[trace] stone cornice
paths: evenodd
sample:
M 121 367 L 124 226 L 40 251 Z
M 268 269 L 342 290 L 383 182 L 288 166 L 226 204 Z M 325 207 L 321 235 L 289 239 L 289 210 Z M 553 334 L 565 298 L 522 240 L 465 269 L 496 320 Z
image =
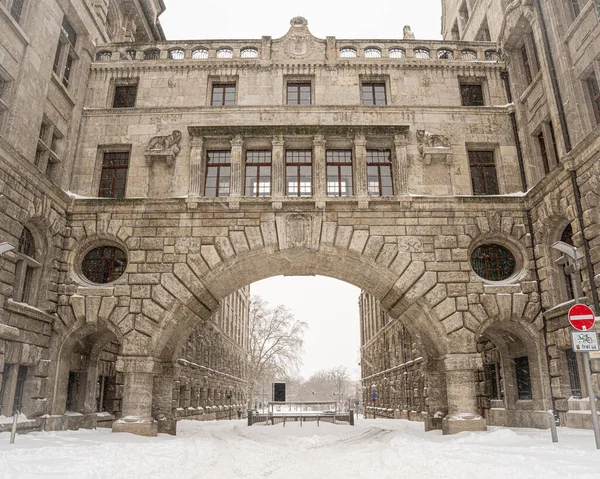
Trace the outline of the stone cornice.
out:
M 204 60 L 192 60 L 176 61 L 170 60 L 136 61 L 126 61 L 99 63 L 92 63 L 91 72 L 122 71 L 135 72 L 168 70 L 181 71 L 195 70 L 212 71 L 219 71 L 223 70 L 230 72 L 240 70 L 272 71 L 282 69 L 292 69 L 297 68 L 313 70 L 322 69 L 333 71 L 340 69 L 349 69 L 364 70 L 369 72 L 377 71 L 411 69 L 424 70 L 434 70 L 503 71 L 506 67 L 505 62 L 486 61 L 439 60 L 431 59 L 425 60 L 406 58 L 400 61 L 395 59 L 380 59 L 376 62 L 369 61 L 364 59 L 341 59 L 329 61 L 317 62 L 310 60 L 292 60 L 284 62 L 277 61 L 245 60 L 220 60 L 216 59 Z

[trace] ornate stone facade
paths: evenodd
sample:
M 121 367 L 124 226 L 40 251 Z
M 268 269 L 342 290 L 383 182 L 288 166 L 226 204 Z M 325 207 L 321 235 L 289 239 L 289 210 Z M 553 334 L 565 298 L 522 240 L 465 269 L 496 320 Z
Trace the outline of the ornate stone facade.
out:
M 587 255 L 582 274 L 583 292 L 597 310 L 600 234 L 598 217 L 599 147 L 593 74 L 597 72 L 597 17 L 589 1 L 565 32 L 559 29 L 562 11 L 530 1 L 444 3 L 444 40 L 346 40 L 314 38 L 303 18 L 295 18 L 284 37 L 225 41 L 165 42 L 155 18 L 164 8 L 159 0 L 137 2 L 71 1 L 65 13 L 57 2 L 37 2 L 46 14 L 14 18 L 5 0 L 0 8 L 3 53 L 0 154 L 0 240 L 18 248 L 0 258 L 0 353 L 6 366 L 5 394 L 49 427 L 64 427 L 75 420 L 63 415 L 68 403 L 83 404 L 83 421 L 96 422 L 94 401 L 104 386 L 107 407 L 121 409 L 112 430 L 149 435 L 175 431 L 175 419 L 191 408 L 220 406 L 229 391 L 243 400 L 242 347 L 224 338 L 210 340 L 230 362 L 216 369 L 211 387 L 198 372 L 213 369 L 185 344 L 200 324 L 224 331 L 213 318 L 225 297 L 257 280 L 276 275 L 325 275 L 353 283 L 377 300 L 390 319 L 363 343 L 374 368 L 364 373 L 382 394 L 381 408 L 405 410 L 447 433 L 485 429 L 486 423 L 542 425 L 543 412 L 555 406 L 568 425 L 583 425 L 582 416 L 568 413 L 583 401 L 569 400 L 574 359 L 566 356 L 566 304 L 569 292 L 549 246 L 563 236 Z M 404 383 L 397 366 L 423 358 Z M 388 344 L 411 336 L 412 349 L 401 354 Z M 412 393 L 399 403 L 390 382 Z M 489 42 L 485 28 L 468 27 L 488 16 Z

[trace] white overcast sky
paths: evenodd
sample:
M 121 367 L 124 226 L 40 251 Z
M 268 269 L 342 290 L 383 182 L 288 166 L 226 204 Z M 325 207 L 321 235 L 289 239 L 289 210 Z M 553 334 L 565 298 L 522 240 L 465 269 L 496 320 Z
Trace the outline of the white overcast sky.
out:
M 403 25 L 410 25 L 417 39 L 441 39 L 441 0 L 405 0 L 385 1 L 371 4 L 362 0 L 329 1 L 325 0 L 303 0 L 297 3 L 287 0 L 227 0 L 165 0 L 166 12 L 160 17 L 167 39 L 172 40 L 220 39 L 248 39 L 268 36 L 279 38 L 289 30 L 291 17 L 302 16 L 308 20 L 308 27 L 313 35 L 319 38 L 334 36 L 341 39 L 402 39 Z
M 167 40 L 228 39 L 257 39 L 263 36 L 281 37 L 289 30 L 291 17 L 300 16 L 307 18 L 309 30 L 316 37 L 334 36 L 340 39 L 401 39 L 404 25 L 409 24 L 418 39 L 441 39 L 441 0 L 406 0 L 386 1 L 373 4 L 351 0 L 340 1 L 304 0 L 298 3 L 282 0 L 256 0 L 252 1 L 228 0 L 165 0 L 167 10 L 160 18 Z M 258 294 L 273 305 L 283 304 L 290 308 L 298 318 L 310 324 L 305 336 L 303 366 L 299 372 L 306 378 L 316 370 L 345 365 L 354 378 L 360 378 L 358 363 L 360 343 L 358 305 L 359 289 L 346 283 L 325 277 L 275 277 L 253 284 L 251 288 L 252 294 Z

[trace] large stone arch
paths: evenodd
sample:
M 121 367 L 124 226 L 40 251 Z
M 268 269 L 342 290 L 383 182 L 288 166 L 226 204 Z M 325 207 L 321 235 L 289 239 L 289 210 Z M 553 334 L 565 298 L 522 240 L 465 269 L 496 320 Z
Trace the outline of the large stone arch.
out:
M 220 300 L 241 287 L 266 278 L 282 275 L 321 275 L 341 280 L 354 285 L 374 295 L 389 309 L 392 316 L 399 317 L 409 330 L 421 338 L 432 357 L 438 357 L 446 353 L 445 331 L 428 311 L 416 302 L 435 285 L 431 276 L 426 274 L 422 266 L 415 268 L 407 266 L 400 275 L 395 271 L 352 254 L 346 250 L 322 250 L 299 248 L 280 251 L 260 251 L 233 257 L 226 263 L 202 276 L 190 265 L 179 266 L 176 273 L 162 285 L 173 294 L 185 284 L 193 292 L 182 301 L 176 301 L 173 309 L 164 316 L 159 334 L 155 336 L 152 347 L 155 357 L 165 361 L 170 361 L 198 320 L 209 320 L 211 314 L 218 306 Z M 197 285 L 191 285 L 195 280 Z

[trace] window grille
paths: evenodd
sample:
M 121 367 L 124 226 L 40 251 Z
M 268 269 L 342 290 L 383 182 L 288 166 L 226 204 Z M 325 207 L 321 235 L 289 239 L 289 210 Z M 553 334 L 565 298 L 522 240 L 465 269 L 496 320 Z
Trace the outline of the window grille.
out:
M 233 58 L 233 50 L 229 48 L 225 48 L 217 50 L 217 55 L 216 53 L 217 58 L 224 59 L 229 59 Z
M 197 49 L 192 52 L 192 58 L 195 59 L 204 59 L 208 58 L 208 51 L 207 49 L 199 48 L 201 49 Z
M 404 49 L 398 48 L 393 48 L 389 50 L 389 57 L 392 58 L 404 58 L 406 57 L 406 53 Z
M 471 256 L 471 265 L 476 274 L 482 278 L 491 281 L 502 281 L 512 276 L 515 270 L 516 264 L 515 258 L 511 252 L 503 246 L 496 244 L 486 244 L 478 247 L 474 250 Z
M 255 48 L 245 48 L 241 50 L 240 57 L 243 58 L 257 58 L 258 56 L 258 50 Z
M 102 246 L 93 249 L 85 255 L 82 265 L 82 271 L 84 276 L 90 281 L 94 283 L 103 284 L 109 283 L 115 281 L 122 276 L 125 271 L 127 264 L 127 257 L 125 252 L 119 248 L 112 246 Z
M 343 58 L 356 58 L 357 56 L 357 52 L 355 48 L 349 47 L 345 47 L 340 50 L 340 57 Z
M 168 58 L 174 60 L 180 60 L 184 59 L 185 55 L 185 53 L 183 49 L 173 49 L 168 52 Z
M 484 106 L 484 102 L 482 85 L 478 84 L 460 84 L 461 94 L 462 106 Z

